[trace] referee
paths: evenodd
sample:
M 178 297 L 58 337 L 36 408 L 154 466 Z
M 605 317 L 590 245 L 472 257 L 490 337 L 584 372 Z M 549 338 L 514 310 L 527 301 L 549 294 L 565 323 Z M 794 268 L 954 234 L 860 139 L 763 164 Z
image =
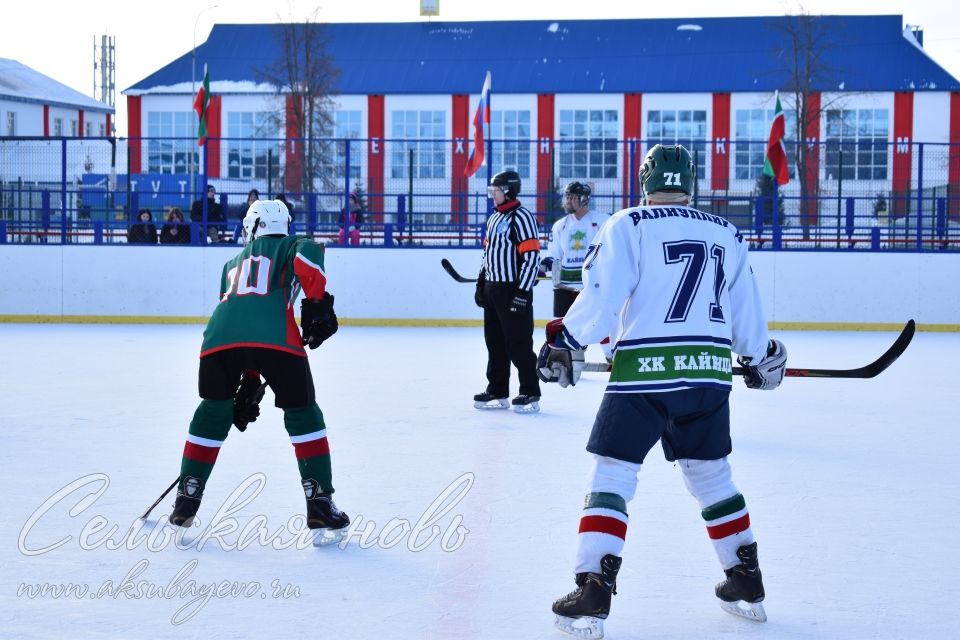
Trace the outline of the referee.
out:
M 536 218 L 517 200 L 521 187 L 520 175 L 514 171 L 504 171 L 493 176 L 487 190 L 495 205 L 487 223 L 484 250 L 475 296 L 475 303 L 484 309 L 484 334 L 488 355 L 486 374 L 488 382 L 486 391 L 474 396 L 474 406 L 478 408 L 508 408 L 510 362 L 518 369 L 519 393 L 511 402 L 517 413 L 539 412 L 540 389 L 536 369 L 536 356 L 533 350 L 533 327 L 532 290 L 538 274 L 540 243 Z

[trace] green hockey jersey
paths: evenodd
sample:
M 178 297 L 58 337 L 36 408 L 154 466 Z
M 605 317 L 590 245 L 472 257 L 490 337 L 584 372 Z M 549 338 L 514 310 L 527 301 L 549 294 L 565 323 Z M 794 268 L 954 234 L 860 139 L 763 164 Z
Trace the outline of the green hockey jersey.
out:
M 206 327 L 200 357 L 226 349 L 241 347 L 256 347 L 274 349 L 305 356 L 300 331 L 294 317 L 294 304 L 301 290 L 307 298 L 323 298 L 326 288 L 323 246 L 304 236 L 265 236 L 256 239 L 224 265 L 221 279 L 220 300 Z

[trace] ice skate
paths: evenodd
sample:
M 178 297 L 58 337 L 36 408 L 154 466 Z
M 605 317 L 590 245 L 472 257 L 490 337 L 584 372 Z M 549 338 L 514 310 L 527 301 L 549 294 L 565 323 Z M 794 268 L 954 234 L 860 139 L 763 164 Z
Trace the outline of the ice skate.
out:
M 332 498 L 332 494 L 320 492 L 318 484 L 314 479 L 306 479 L 302 481 L 306 498 L 307 510 L 307 524 L 308 528 L 315 531 L 313 545 L 317 547 L 333 545 L 339 543 L 343 538 L 350 521 L 349 517 L 345 513 L 338 509 Z
M 539 405 L 540 395 L 529 395 L 521 394 L 512 399 L 512 403 L 514 412 L 519 413 L 534 413 L 539 412 Z
M 199 508 L 204 487 L 204 481 L 200 478 L 188 476 L 182 479 L 179 484 L 173 510 L 169 517 L 169 522 L 177 526 L 190 527 Z
M 474 395 L 474 407 L 478 409 L 505 409 L 509 407 L 508 401 L 506 397 L 497 397 L 493 394 L 487 391 Z
M 742 563 L 724 571 L 727 579 L 716 585 L 715 593 L 721 601 L 721 607 L 726 611 L 734 615 L 758 622 L 765 622 L 767 618 L 762 602 L 765 596 L 757 555 L 757 543 L 753 543 L 739 547 L 736 554 Z
M 601 559 L 601 573 L 581 573 L 576 576 L 577 589 L 554 602 L 552 608 L 556 616 L 554 623 L 559 631 L 580 638 L 599 639 L 603 638 L 603 622 L 609 615 L 612 595 L 616 593 L 616 577 L 623 560 L 619 557 L 608 554 Z

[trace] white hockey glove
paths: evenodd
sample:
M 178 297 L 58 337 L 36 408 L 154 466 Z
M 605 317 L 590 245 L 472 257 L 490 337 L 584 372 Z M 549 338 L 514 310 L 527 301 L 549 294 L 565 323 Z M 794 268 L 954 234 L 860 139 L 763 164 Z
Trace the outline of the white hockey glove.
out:
M 547 383 L 558 383 L 563 388 L 576 385 L 579 380 L 585 365 L 585 358 L 584 351 L 567 349 L 560 347 L 554 347 L 545 342 L 542 346 L 538 355 L 537 374 L 540 380 Z
M 768 345 L 767 354 L 762 360 L 753 365 L 751 358 L 738 356 L 737 360 L 740 365 L 746 368 L 744 379 L 746 386 L 753 389 L 770 390 L 777 388 L 780 384 L 784 376 L 787 357 L 787 350 L 781 341 L 770 339 Z

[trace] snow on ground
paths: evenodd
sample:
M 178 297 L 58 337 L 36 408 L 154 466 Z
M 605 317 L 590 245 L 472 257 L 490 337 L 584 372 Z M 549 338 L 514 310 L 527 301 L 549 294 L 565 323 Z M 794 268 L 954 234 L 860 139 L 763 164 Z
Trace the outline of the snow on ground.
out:
M 193 529 L 178 548 L 158 522 L 169 510 L 173 497 L 166 498 L 141 530 L 137 517 L 178 474 L 183 442 L 195 405 L 200 326 L 0 325 L 0 460 L 4 481 L 0 527 L 0 636 L 15 638 L 248 638 L 305 636 L 327 638 L 559 638 L 548 607 L 571 588 L 576 529 L 590 461 L 583 449 L 604 384 L 600 374 L 589 374 L 573 389 L 546 388 L 538 416 L 473 410 L 471 396 L 484 388 L 484 350 L 480 328 L 345 328 L 310 356 L 332 447 L 337 503 L 353 517 L 355 535 L 344 548 L 299 548 L 284 526 L 296 526 L 304 505 L 293 452 L 268 392 L 262 417 L 244 433 L 232 431 L 218 460 L 199 515 L 208 522 L 244 486 L 250 503 L 218 520 L 221 527 L 236 524 L 238 531 Z M 955 365 L 960 355 L 960 335 L 920 333 L 898 362 L 874 380 L 788 379 L 776 393 L 749 391 L 738 380 L 732 398 L 735 480 L 749 503 L 766 584 L 769 622 L 762 625 L 725 615 L 716 604 L 712 586 L 721 576 L 694 500 L 687 494 L 679 472 L 655 448 L 644 466 L 634 502 L 619 587 L 606 628 L 608 638 L 955 638 L 956 616 L 951 607 L 960 595 L 960 484 L 954 463 L 959 445 Z M 853 367 L 874 359 L 893 341 L 893 333 L 782 333 L 794 366 Z M 256 531 L 281 542 L 279 550 L 255 541 Z M 67 595 L 51 590 L 72 583 Z

